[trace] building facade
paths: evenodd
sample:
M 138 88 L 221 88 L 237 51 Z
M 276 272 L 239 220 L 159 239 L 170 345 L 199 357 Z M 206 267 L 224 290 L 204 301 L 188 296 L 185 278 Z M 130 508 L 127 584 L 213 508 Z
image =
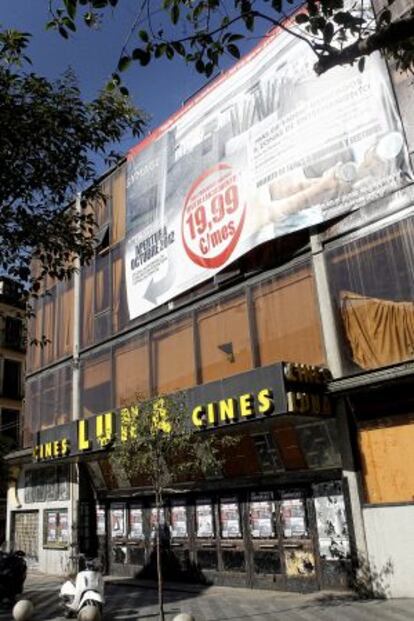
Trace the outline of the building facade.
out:
M 22 418 L 22 404 L 24 389 L 25 344 L 24 340 L 25 312 L 17 286 L 14 282 L 6 278 L 0 278 L 0 432 L 1 452 L 2 456 L 11 450 L 20 446 L 21 442 Z M 6 530 L 6 505 L 7 483 L 6 477 L 2 476 L 0 486 L 0 545 L 5 540 Z
M 296 109 L 299 133 L 289 113 L 291 103 L 276 98 L 274 85 L 300 89 L 298 93 L 321 106 L 320 93 L 286 75 L 277 83 L 284 66 L 271 67 L 274 76 L 266 82 L 267 60 L 256 79 L 254 62 L 266 57 L 266 46 L 240 65 L 238 84 L 253 66 L 243 101 L 250 101 L 252 117 L 243 120 L 229 104 L 218 121 L 209 108 L 211 89 L 157 131 L 101 180 L 107 203 L 94 206 L 98 230 L 96 259 L 69 283 L 45 282 L 48 295 L 38 300 L 31 330 L 50 339 L 44 348 L 30 348 L 27 361 L 26 405 L 22 449 L 8 457 L 17 472 L 8 497 L 8 541 L 12 547 L 22 547 L 43 571 L 66 573 L 78 550 L 101 554 L 107 572 L 149 576 L 153 570 L 154 497 L 146 486 L 114 470 L 100 441 L 104 429 L 120 433 L 121 411 L 139 398 L 184 391 L 191 405 L 188 412 L 196 433 L 201 413 L 209 426 L 232 425 L 240 440 L 226 457 L 222 472 L 179 487 L 165 502 L 164 519 L 169 532 L 167 576 L 228 584 L 303 591 L 359 584 L 387 596 L 413 595 L 413 476 L 411 444 L 414 429 L 410 388 L 413 375 L 414 339 L 413 307 L 414 209 L 410 161 L 414 146 L 413 96 L 407 79 L 381 65 L 381 81 L 373 69 L 375 89 L 353 72 L 334 98 L 332 118 L 324 107 L 324 135 L 310 130 L 302 109 Z M 244 145 L 252 140 L 256 168 L 282 159 L 278 150 L 270 157 L 265 149 L 291 130 L 282 152 L 294 173 L 277 168 L 283 183 L 268 182 L 267 172 L 257 187 L 268 186 L 271 200 L 250 191 L 252 171 L 237 177 L 233 170 L 244 167 Z M 335 116 L 357 123 L 349 136 L 338 132 Z M 231 103 L 232 73 L 215 87 Z M 327 200 L 323 217 L 311 202 L 322 194 Z M 301 158 L 300 170 L 287 148 L 294 143 Z M 354 146 L 372 136 L 376 139 L 369 149 Z M 175 205 L 182 205 L 180 225 L 175 224 Z M 211 218 L 201 207 L 211 198 Z M 253 219 L 249 204 L 258 206 Z M 192 260 L 187 269 L 181 255 Z

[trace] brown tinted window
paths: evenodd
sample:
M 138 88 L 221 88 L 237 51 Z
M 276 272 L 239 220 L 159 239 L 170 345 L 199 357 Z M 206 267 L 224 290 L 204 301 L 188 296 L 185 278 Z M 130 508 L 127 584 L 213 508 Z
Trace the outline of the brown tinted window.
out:
M 55 317 L 56 301 L 56 288 L 52 288 L 44 298 L 44 316 L 43 331 L 47 341 L 43 349 L 43 364 L 47 364 L 51 362 L 55 359 L 56 345 Z
M 108 309 L 110 302 L 109 273 L 109 253 L 102 256 L 97 257 L 95 265 L 95 306 L 94 310 L 96 314 Z
M 382 367 L 414 358 L 414 281 L 412 276 L 414 261 L 414 219 L 410 218 L 345 244 L 327 252 L 328 271 L 332 294 L 337 312 L 339 334 L 342 344 L 343 363 L 346 372 Z
M 82 388 L 82 394 L 83 416 L 88 417 L 107 410 L 110 410 L 112 406 L 111 393 L 111 362 L 109 353 L 100 356 L 92 357 L 83 361 Z
M 56 399 L 56 395 L 57 383 L 55 375 L 53 372 L 42 375 L 40 379 L 40 410 L 39 414 L 40 422 L 40 429 L 46 429 L 55 425 Z
M 36 379 L 27 381 L 25 391 L 26 389 L 26 397 L 24 406 L 23 421 L 23 447 L 31 447 L 33 444 L 33 433 L 39 429 L 40 397 L 40 381 Z
M 125 195 L 126 197 L 125 180 L 126 169 L 124 166 L 121 170 L 115 173 L 112 178 L 112 243 L 115 243 L 123 239 L 125 235 L 125 222 L 126 214 Z
M 56 335 L 57 357 L 59 358 L 65 355 L 71 354 L 73 349 L 73 321 L 74 317 L 73 296 L 73 284 L 70 280 L 69 282 L 61 283 L 58 287 L 57 312 L 56 323 L 57 321 L 57 337 Z
M 218 303 L 198 313 L 198 328 L 200 344 L 201 368 L 202 383 L 212 381 L 226 377 L 248 370 L 252 367 L 251 349 L 247 313 L 245 293 Z
M 183 320 L 168 324 L 153 332 L 151 340 L 152 346 L 153 376 L 154 394 L 163 394 L 190 387 L 195 384 L 194 344 L 193 331 L 193 323 L 190 317 Z
M 254 288 L 253 295 L 259 354 L 261 366 L 284 360 L 312 364 L 321 364 L 325 360 L 321 338 L 321 331 L 317 307 L 315 288 L 310 267 L 302 266 L 279 276 Z
M 368 423 L 358 431 L 359 443 L 362 461 L 362 472 L 366 501 L 370 503 L 412 502 L 414 485 L 414 454 L 412 449 L 414 441 L 414 416 L 402 417 L 398 420 L 380 419 L 372 423 Z
M 72 368 L 70 364 L 57 370 L 55 374 L 57 385 L 56 413 L 55 418 L 55 423 L 58 425 L 64 424 L 70 421 L 72 417 Z
M 82 269 L 82 346 L 90 345 L 93 341 L 94 335 L 94 263 L 90 264 L 92 265 L 86 266 Z
M 126 294 L 124 274 L 124 248 L 122 243 L 117 248 L 113 250 L 111 255 L 112 269 L 112 328 L 114 335 L 128 324 L 128 314 L 126 298 Z
M 120 407 L 130 404 L 149 394 L 149 366 L 148 345 L 144 340 L 135 339 L 118 347 L 114 352 L 115 407 Z
M 41 298 L 38 300 L 33 300 L 31 303 L 34 315 L 34 316 L 29 319 L 28 328 L 28 340 L 27 363 L 27 372 L 38 369 L 41 365 L 42 357 L 42 346 L 32 343 L 34 339 L 41 340 L 43 331 L 43 299 Z

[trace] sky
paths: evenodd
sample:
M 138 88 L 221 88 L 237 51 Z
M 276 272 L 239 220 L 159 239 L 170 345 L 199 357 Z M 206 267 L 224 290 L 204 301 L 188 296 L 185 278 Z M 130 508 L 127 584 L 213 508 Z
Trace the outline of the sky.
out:
M 123 46 L 131 34 L 131 28 L 140 5 L 139 0 L 120 0 L 114 12 L 106 11 L 103 23 L 99 29 L 91 31 L 79 22 L 77 32 L 73 34 L 69 40 L 65 40 L 54 30 L 46 31 L 45 25 L 49 18 L 48 8 L 49 0 L 0 0 L 0 23 L 3 28 L 13 28 L 32 33 L 32 40 L 28 52 L 33 64 L 31 70 L 50 79 L 58 78 L 70 65 L 78 77 L 83 97 L 87 99 L 93 98 L 115 69 Z M 184 101 L 206 84 L 206 78 L 199 75 L 192 65 L 187 65 L 178 58 L 171 61 L 161 59 L 144 68 L 134 62 L 122 76 L 125 83 L 135 104 L 151 116 L 148 131 L 159 125 L 182 105 Z M 137 142 L 137 138 L 126 136 L 117 148 L 120 152 L 125 153 Z M 257 44 L 258 32 L 255 36 L 243 44 L 244 52 Z M 228 67 L 235 62 L 229 58 L 225 60 L 224 67 Z M 129 41 L 134 45 L 139 41 L 134 35 Z

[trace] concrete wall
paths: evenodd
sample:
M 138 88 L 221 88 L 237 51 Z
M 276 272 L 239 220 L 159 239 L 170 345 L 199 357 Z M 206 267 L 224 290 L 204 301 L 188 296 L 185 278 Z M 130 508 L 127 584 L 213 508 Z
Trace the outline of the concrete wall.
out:
M 370 566 L 370 572 L 374 587 L 378 594 L 387 597 L 395 598 L 402 597 L 414 597 L 414 505 L 395 505 L 381 507 L 375 506 L 363 508 L 363 513 Z
M 63 501 L 59 500 L 53 501 L 25 503 L 24 498 L 24 468 L 19 472 L 17 486 L 12 480 L 9 484 L 7 498 L 7 516 L 6 539 L 7 549 L 10 549 L 12 545 L 12 516 L 13 512 L 29 511 L 36 511 L 38 514 L 38 563 L 35 565 L 37 569 L 45 573 L 64 576 L 68 574 L 70 569 L 70 558 L 71 553 L 70 546 L 66 549 L 52 549 L 44 547 L 43 537 L 44 511 L 48 509 L 61 509 L 68 508 L 68 521 L 69 533 L 72 533 L 72 516 L 70 500 Z M 29 560 L 29 566 L 34 565 Z M 70 485 L 71 493 L 73 486 Z

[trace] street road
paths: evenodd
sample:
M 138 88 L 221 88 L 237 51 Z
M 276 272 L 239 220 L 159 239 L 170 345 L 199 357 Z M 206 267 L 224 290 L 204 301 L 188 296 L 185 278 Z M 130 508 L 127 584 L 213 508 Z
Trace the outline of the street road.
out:
M 414 599 L 389 600 L 374 600 L 356 601 L 352 596 L 321 593 L 308 595 L 292 594 L 223 587 L 210 587 L 198 590 L 193 588 L 186 590 L 184 586 L 182 590 L 167 590 L 165 594 L 165 607 L 168 621 L 180 612 L 191 612 L 197 621 L 268 621 L 272 620 L 295 621 L 400 621 L 414 619 Z M 121 580 L 115 583 L 107 583 L 105 589 L 106 602 L 103 621 L 157 621 L 157 593 L 154 588 L 123 584 Z M 31 600 L 36 608 L 32 621 L 63 621 L 62 611 L 58 602 L 58 592 L 63 579 L 31 572 L 26 581 L 24 597 Z M 12 621 L 11 610 L 0 609 L 0 621 Z

